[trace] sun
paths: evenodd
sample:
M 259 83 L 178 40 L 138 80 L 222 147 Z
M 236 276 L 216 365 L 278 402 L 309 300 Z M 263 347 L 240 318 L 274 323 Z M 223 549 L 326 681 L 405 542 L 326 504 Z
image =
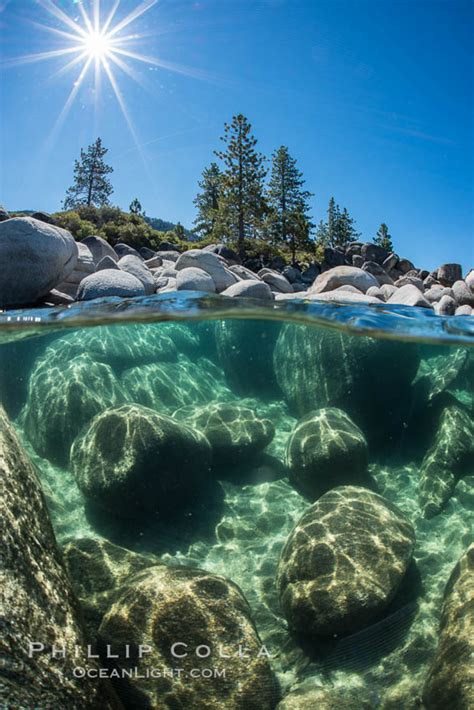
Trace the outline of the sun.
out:
M 99 60 L 107 59 L 112 49 L 113 45 L 111 38 L 106 34 L 93 30 L 86 35 L 83 41 L 84 49 L 87 53 L 88 57 Z
M 164 60 L 155 56 L 145 55 L 136 49 L 143 37 L 153 35 L 148 31 L 142 35 L 138 28 L 132 26 L 157 4 L 157 0 L 73 0 L 74 14 L 68 14 L 60 6 L 60 0 L 36 0 L 48 17 L 49 22 L 33 22 L 37 28 L 46 31 L 57 40 L 50 50 L 22 56 L 0 62 L 2 66 L 14 66 L 46 60 L 63 61 L 57 72 L 49 74 L 49 80 L 54 81 L 71 74 L 71 88 L 64 105 L 47 141 L 52 142 L 61 128 L 83 85 L 91 81 L 96 109 L 99 104 L 103 79 L 108 81 L 137 147 L 139 143 L 119 80 L 121 74 L 147 88 L 143 76 L 135 70 L 135 65 L 139 64 L 156 67 L 199 79 L 207 78 L 204 74 L 192 68 Z M 156 34 L 163 31 L 156 21 Z M 122 12 L 122 1 L 128 12 Z

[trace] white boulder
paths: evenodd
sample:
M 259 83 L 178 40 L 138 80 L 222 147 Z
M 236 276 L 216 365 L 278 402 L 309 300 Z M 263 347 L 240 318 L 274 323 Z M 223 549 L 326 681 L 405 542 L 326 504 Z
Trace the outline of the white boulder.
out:
M 262 281 L 251 279 L 242 280 L 234 284 L 221 293 L 222 296 L 234 297 L 251 298 L 267 300 L 273 300 L 274 297 L 270 286 Z
M 319 275 L 315 280 L 309 290 L 310 293 L 316 294 L 331 291 L 343 285 L 349 285 L 353 286 L 365 294 L 371 286 L 379 287 L 379 282 L 372 274 L 357 267 L 343 265 L 337 266 Z
M 80 284 L 77 294 L 78 300 L 89 300 L 106 297 L 136 297 L 145 295 L 145 288 L 142 282 L 135 276 L 125 271 L 118 269 L 105 269 L 85 277 Z
M 154 278 L 152 273 L 144 264 L 143 260 L 139 257 L 132 255 L 125 255 L 118 260 L 118 267 L 122 270 L 134 276 L 141 281 L 144 287 L 146 296 L 154 293 L 156 288 Z
M 193 249 L 181 254 L 176 262 L 175 267 L 177 271 L 190 267 L 195 267 L 201 269 L 209 274 L 212 278 L 215 284 L 217 292 L 221 292 L 238 281 L 237 277 L 224 264 L 223 260 L 216 254 L 200 249 Z
M 188 267 L 176 272 L 176 286 L 177 290 L 199 291 L 211 293 L 216 293 L 216 287 L 213 279 L 207 272 L 195 267 Z
M 404 305 L 430 308 L 432 307 L 431 303 L 427 300 L 422 292 L 415 286 L 411 284 L 407 284 L 398 289 L 390 297 L 387 302 L 389 304 Z
M 67 278 L 75 268 L 78 256 L 78 248 L 71 234 L 63 229 L 29 217 L 17 217 L 0 222 L 0 307 L 33 304 Z

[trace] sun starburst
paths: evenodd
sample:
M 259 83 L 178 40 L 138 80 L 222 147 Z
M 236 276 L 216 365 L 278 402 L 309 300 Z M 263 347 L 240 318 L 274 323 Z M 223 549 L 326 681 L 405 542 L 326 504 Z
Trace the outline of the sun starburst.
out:
M 125 99 L 118 80 L 117 71 L 143 84 L 140 74 L 133 67 L 133 63 L 141 63 L 197 78 L 206 78 L 203 74 L 190 68 L 138 51 L 137 46 L 144 35 L 137 30 L 130 34 L 131 25 L 157 4 L 158 0 L 143 0 L 135 5 L 126 15 L 121 13 L 121 0 L 109 0 L 107 12 L 103 12 L 99 0 L 79 0 L 73 6 L 79 10 L 74 17 L 65 12 L 54 0 L 38 0 L 39 4 L 48 14 L 52 22 L 48 23 L 35 22 L 36 26 L 60 38 L 63 45 L 48 51 L 25 55 L 2 63 L 11 66 L 47 60 L 65 59 L 65 63 L 52 75 L 52 79 L 71 73 L 75 70 L 70 91 L 59 116 L 53 128 L 51 138 L 56 134 L 63 124 L 82 86 L 92 77 L 96 106 L 99 100 L 103 76 L 109 82 L 122 113 L 135 141 L 138 145 L 136 134 Z

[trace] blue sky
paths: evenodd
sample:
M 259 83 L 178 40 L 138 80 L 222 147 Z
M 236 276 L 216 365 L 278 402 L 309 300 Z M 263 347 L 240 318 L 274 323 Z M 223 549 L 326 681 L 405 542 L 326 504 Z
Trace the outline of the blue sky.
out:
M 180 66 L 180 73 L 123 57 L 140 77 L 142 85 L 117 68 L 114 73 L 127 106 L 139 149 L 105 75 L 97 102 L 92 72 L 86 76 L 60 130 L 52 130 L 80 71 L 80 63 L 66 73 L 54 76 L 74 55 L 61 56 L 35 63 L 13 64 L 14 57 L 71 46 L 72 41 L 39 28 L 36 23 L 67 29 L 36 0 L 0 0 L 1 62 L 1 165 L 0 199 L 8 209 L 58 209 L 71 180 L 74 158 L 99 134 L 109 149 L 108 160 L 113 165 L 114 203 L 126 209 L 136 195 L 148 214 L 191 225 L 195 213 L 192 202 L 201 170 L 213 159 L 225 121 L 240 111 L 249 117 L 261 151 L 268 156 L 278 145 L 286 144 L 302 168 L 313 197 L 313 220 L 322 219 L 330 196 L 351 212 L 365 238 L 372 238 L 382 220 L 388 224 L 399 253 L 430 269 L 445 261 L 460 261 L 466 269 L 474 264 L 474 71 L 472 47 L 474 4 L 468 0 L 349 0 L 202 0 L 195 2 L 172 0 L 158 2 L 121 33 L 144 35 L 132 43 L 134 51 Z M 55 0 L 55 4 L 74 18 L 80 18 L 78 4 L 70 0 Z M 140 1 L 122 0 L 116 18 L 125 17 Z M 104 18 L 113 0 L 101 0 Z

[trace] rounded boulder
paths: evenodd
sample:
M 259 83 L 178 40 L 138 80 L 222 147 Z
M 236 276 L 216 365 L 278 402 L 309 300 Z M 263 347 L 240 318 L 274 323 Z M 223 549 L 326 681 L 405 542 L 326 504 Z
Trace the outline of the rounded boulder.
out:
M 396 594 L 411 560 L 415 541 L 414 527 L 398 508 L 382 497 L 361 487 L 341 486 L 326 493 L 305 512 L 289 536 L 280 556 L 277 574 L 277 586 L 282 610 L 292 630 L 306 635 L 321 636 L 352 633 L 363 628 L 381 615 Z
M 145 288 L 142 282 L 134 275 L 118 269 L 104 269 L 88 276 L 81 281 L 77 294 L 77 300 L 91 300 L 106 297 L 136 297 L 145 295 Z
M 75 241 L 70 233 L 63 229 L 29 217 L 17 217 L 0 222 L 0 307 L 33 304 L 67 278 L 74 269 L 78 258 L 78 249 Z
M 332 488 L 342 485 L 370 485 L 370 478 L 367 471 L 368 457 L 368 447 L 363 433 L 343 410 L 333 407 L 328 407 L 309 414 L 297 423 L 289 439 L 286 452 L 286 462 L 290 472 L 290 481 L 296 489 L 313 501 Z
M 206 480 L 211 461 L 211 448 L 208 441 L 201 433 L 143 406 L 131 404 L 107 410 L 93 419 L 88 429 L 75 442 L 71 451 L 71 459 L 77 483 L 88 500 L 118 517 L 133 517 L 136 512 L 171 514 L 197 496 Z

